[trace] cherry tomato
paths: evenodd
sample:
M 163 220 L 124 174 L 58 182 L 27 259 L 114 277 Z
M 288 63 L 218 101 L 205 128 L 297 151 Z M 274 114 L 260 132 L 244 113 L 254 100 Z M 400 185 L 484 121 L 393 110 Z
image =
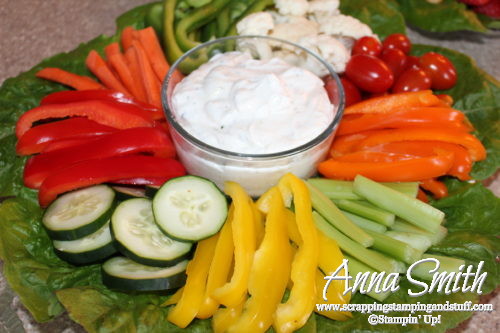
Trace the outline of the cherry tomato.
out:
M 393 93 L 407 92 L 425 90 L 431 88 L 431 80 L 429 76 L 422 69 L 414 68 L 409 68 L 401 73 L 397 80 L 392 88 Z
M 341 80 L 342 85 L 344 89 L 345 95 L 345 101 L 346 107 L 356 103 L 360 101 L 361 99 L 361 94 L 357 87 L 348 79 L 346 77 L 342 77 Z
M 395 77 L 398 77 L 405 68 L 406 64 L 407 57 L 403 51 L 399 49 L 386 49 L 381 53 L 381 58 L 387 65 L 392 71 Z
M 344 90 L 345 96 L 345 105 L 346 107 L 356 103 L 361 100 L 361 94 L 357 87 L 350 81 L 347 78 L 343 77 L 340 79 Z M 331 103 L 338 104 L 337 91 L 337 85 L 335 80 L 330 77 L 327 77 L 324 79 L 325 83 L 325 88 L 327 92 L 330 99 Z
M 376 38 L 369 36 L 364 36 L 356 41 L 352 49 L 352 55 L 359 54 L 365 54 L 375 56 L 379 56 L 382 50 L 382 45 Z
M 402 50 L 405 54 L 409 54 L 411 47 L 411 43 L 409 39 L 406 35 L 402 34 L 395 33 L 390 35 L 386 37 L 382 44 L 383 49 L 389 49 L 396 48 Z
M 394 77 L 392 72 L 388 66 L 380 59 L 373 56 L 361 54 L 353 55 L 347 64 L 345 72 L 347 78 L 359 88 L 365 91 L 375 93 L 383 92 L 389 89 L 392 85 L 394 81 Z
M 408 55 L 406 60 L 405 69 L 414 68 L 420 68 L 419 63 L 419 57 L 410 55 Z
M 420 57 L 419 62 L 419 66 L 428 74 L 432 81 L 432 88 L 435 89 L 442 90 L 452 88 L 455 84 L 457 80 L 457 75 L 456 70 L 454 66 L 450 60 L 446 57 L 440 54 L 433 52 L 428 52 Z

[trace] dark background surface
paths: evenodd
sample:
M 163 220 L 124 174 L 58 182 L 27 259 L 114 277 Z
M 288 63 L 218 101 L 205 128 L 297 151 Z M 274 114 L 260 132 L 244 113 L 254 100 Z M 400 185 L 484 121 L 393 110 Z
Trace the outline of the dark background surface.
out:
M 101 34 L 114 34 L 115 20 L 122 12 L 151 1 L 143 0 L 0 0 L 0 84 L 9 77 L 13 77 L 37 64 L 44 58 L 74 49 L 79 43 L 87 41 Z M 436 45 L 452 48 L 465 53 L 474 58 L 482 68 L 500 80 L 500 31 L 484 34 L 460 32 L 448 34 L 430 34 L 409 30 L 409 34 L 412 42 Z M 8 285 L 0 272 L 0 333 L 37 332 L 63 333 L 83 332 L 82 328 L 74 323 L 65 315 L 45 324 L 35 323 Z M 478 313 L 470 320 L 459 326 L 454 332 L 500 332 L 500 310 L 492 313 Z M 482 303 L 493 303 L 497 310 L 500 306 L 500 296 L 493 294 L 482 298 Z M 498 197 L 500 188 L 497 180 L 491 185 Z

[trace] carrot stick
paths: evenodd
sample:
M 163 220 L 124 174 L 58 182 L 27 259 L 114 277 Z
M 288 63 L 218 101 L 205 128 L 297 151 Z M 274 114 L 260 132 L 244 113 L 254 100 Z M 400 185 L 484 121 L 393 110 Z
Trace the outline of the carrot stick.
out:
M 104 83 L 104 85 L 110 89 L 116 90 L 122 92 L 127 95 L 131 95 L 130 93 L 113 73 L 104 60 L 95 50 L 89 52 L 86 60 L 86 64 L 90 71 L 99 78 L 100 81 Z
M 156 76 L 147 56 L 145 51 L 141 44 L 138 41 L 134 40 L 132 42 L 132 49 L 135 51 L 139 65 L 141 77 L 144 86 L 146 91 L 147 101 L 154 106 L 161 107 L 161 99 L 160 94 L 161 86 L 160 82 Z
M 122 50 L 123 49 L 125 51 L 131 47 L 134 37 L 133 37 L 135 29 L 129 25 L 122 30 L 121 37 Z
M 147 55 L 154 70 L 156 75 L 160 81 L 163 81 L 169 69 L 169 65 L 166 60 L 160 44 L 153 27 L 149 27 L 138 31 L 138 39 L 141 44 L 146 52 Z
M 127 89 L 131 92 L 133 96 L 140 100 L 145 97 L 142 93 L 141 86 L 140 88 L 139 78 L 136 77 L 135 79 L 130 69 L 127 64 L 125 57 L 120 52 L 115 54 L 111 54 L 108 58 L 108 60 L 116 72 Z
M 132 75 L 133 75 L 135 84 L 137 88 L 138 99 L 143 102 L 148 102 L 145 88 L 141 78 L 141 72 L 139 64 L 136 53 L 134 49 L 130 47 L 125 52 L 125 58 L 128 66 Z
M 49 67 L 51 68 L 45 68 L 37 72 L 36 75 L 37 77 L 49 80 L 63 84 L 71 87 L 77 90 L 87 90 L 104 89 L 106 88 L 91 78 L 86 76 L 82 76 L 57 68 Z
M 402 108 L 421 107 L 437 105 L 441 104 L 440 99 L 434 95 L 431 90 L 423 90 L 423 91 L 400 93 L 377 97 L 366 100 L 355 104 L 348 107 L 344 110 L 344 114 L 369 113 L 389 113 Z
M 113 42 L 105 47 L 105 54 L 108 61 L 109 61 L 111 56 L 116 54 L 120 54 L 121 53 L 119 44 L 117 42 Z

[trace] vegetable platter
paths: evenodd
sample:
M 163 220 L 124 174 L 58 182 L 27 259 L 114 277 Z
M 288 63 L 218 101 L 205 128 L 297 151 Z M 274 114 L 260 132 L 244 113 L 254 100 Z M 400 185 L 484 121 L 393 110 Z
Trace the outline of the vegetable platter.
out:
M 6 81 L 0 90 L 0 159 L 2 166 L 0 177 L 1 196 L 17 196 L 0 205 L 1 232 L 0 241 L 0 257 L 3 261 L 3 271 L 9 283 L 37 321 L 51 321 L 66 310 L 72 318 L 88 330 L 135 331 L 143 332 L 160 331 L 199 332 L 209 331 L 209 321 L 197 321 L 183 331 L 165 320 L 166 309 L 157 306 L 165 299 L 164 295 L 141 293 L 132 295 L 110 291 L 100 283 L 99 268 L 94 265 L 76 268 L 61 261 L 53 253 L 51 244 L 40 223 L 41 211 L 36 202 L 36 192 L 23 187 L 21 178 L 24 160 L 14 154 L 15 137 L 11 134 L 17 118 L 25 111 L 36 106 L 42 97 L 61 88 L 57 85 L 34 78 L 34 72 L 41 67 Z M 500 276 L 495 258 L 499 251 L 497 237 L 500 231 L 497 222 L 500 212 L 498 199 L 480 185 L 449 181 L 450 196 L 434 204 L 448 215 L 450 235 L 433 250 L 437 253 L 464 258 L 473 263 L 485 259 L 489 278 L 485 290 L 490 293 L 498 285 Z M 499 84 L 466 57 L 453 51 L 418 44 L 414 50 L 417 54 L 435 50 L 448 56 L 456 65 L 460 81 L 450 93 L 454 98 L 458 109 L 465 111 L 478 131 L 477 135 L 486 146 L 490 157 L 484 162 L 477 164 L 473 172 L 474 178 L 487 179 L 499 168 L 498 130 L 500 97 Z M 363 10 L 358 10 L 365 1 L 343 1 L 342 11 L 359 18 L 369 25 L 381 36 L 404 31 L 404 20 L 393 3 L 370 2 Z M 58 55 L 44 61 L 43 67 L 51 66 L 63 68 L 79 74 L 88 74 L 83 64 L 87 53 L 92 49 L 100 50 L 116 38 L 101 36 L 69 53 Z M 17 317 L 9 317 L 11 300 L 0 283 L 2 305 L 10 308 L 2 311 L 2 324 L 16 322 L 8 328 L 11 332 L 34 329 L 45 331 L 62 331 L 69 323 L 59 319 L 37 327 L 25 312 L 22 326 Z M 316 329 L 320 332 L 339 330 L 356 332 L 375 328 L 368 325 L 365 315 L 355 314 L 353 319 L 343 322 L 336 322 L 317 316 Z M 130 24 L 142 29 L 148 6 L 135 8 L 118 19 L 118 30 Z M 469 313 L 446 313 L 443 325 L 432 328 L 428 326 L 413 327 L 415 331 L 442 331 L 454 327 L 468 317 Z M 421 303 L 462 302 L 469 300 L 477 301 L 476 295 L 458 293 L 445 297 L 435 294 L 427 295 L 418 299 Z M 403 293 L 396 293 L 385 302 L 406 303 L 413 301 Z M 373 302 L 368 296 L 357 295 L 354 302 Z M 406 331 L 398 326 L 388 327 L 392 331 Z M 131 3 L 117 2 L 116 6 L 127 6 Z M 82 36 L 83 41 L 93 36 Z M 72 326 L 76 330 L 81 330 L 80 326 Z M 93 25 L 93 18 L 87 17 Z

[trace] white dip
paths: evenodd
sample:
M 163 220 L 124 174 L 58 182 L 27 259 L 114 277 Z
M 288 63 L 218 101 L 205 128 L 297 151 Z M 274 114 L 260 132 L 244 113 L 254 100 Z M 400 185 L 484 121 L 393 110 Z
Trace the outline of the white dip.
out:
M 307 70 L 293 66 L 278 58 L 263 61 L 252 59 L 248 53 L 230 52 L 214 56 L 208 63 L 203 65 L 184 79 L 175 87 L 172 99 L 173 110 L 179 122 L 192 136 L 209 145 L 232 152 L 251 154 L 267 154 L 281 152 L 295 148 L 312 140 L 323 132 L 331 122 L 334 116 L 334 107 L 330 102 L 321 79 Z
M 238 153 L 255 154 L 277 153 L 296 148 L 311 141 L 323 132 L 331 122 L 337 110 L 330 102 L 321 80 L 309 71 L 289 65 L 278 57 L 267 61 L 253 60 L 249 54 L 237 52 L 231 52 L 216 56 L 181 81 L 174 89 L 171 101 L 173 112 L 181 126 L 188 132 L 199 140 L 217 148 Z M 277 183 L 285 173 L 290 172 L 302 178 L 311 177 L 316 171 L 316 164 L 325 158 L 334 135 L 327 137 L 313 147 L 296 153 L 272 158 L 238 157 L 212 153 L 193 144 L 184 138 L 176 131 L 172 129 L 171 133 L 180 159 L 190 174 L 205 177 L 213 181 L 223 190 L 225 180 L 235 181 L 242 185 L 251 196 L 258 196 Z

